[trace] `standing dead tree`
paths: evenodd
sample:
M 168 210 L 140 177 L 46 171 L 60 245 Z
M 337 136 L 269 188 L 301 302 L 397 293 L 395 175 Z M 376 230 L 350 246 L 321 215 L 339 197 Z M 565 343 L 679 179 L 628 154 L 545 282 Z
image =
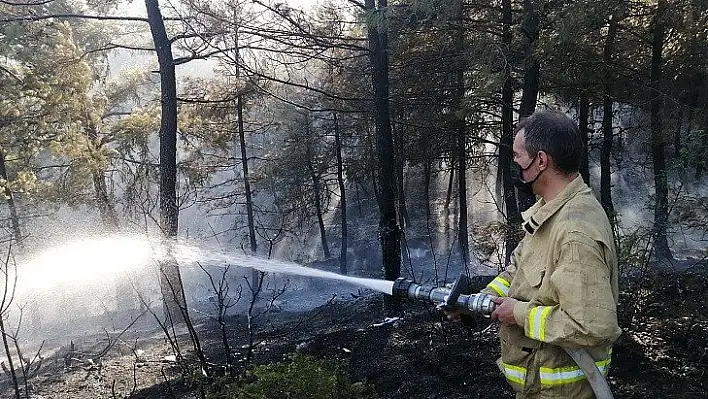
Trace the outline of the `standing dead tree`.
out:
M 12 255 L 12 247 L 8 246 L 6 256 L 0 260 L 0 272 L 2 297 L 0 301 L 0 333 L 4 350 L 8 364 L 1 363 L 3 371 L 10 374 L 14 391 L 15 397 L 19 399 L 23 390 L 26 398 L 30 397 L 29 379 L 38 371 L 41 366 L 43 359 L 40 355 L 44 344 L 43 342 L 33 356 L 29 357 L 25 356 L 19 343 L 19 339 L 22 323 L 23 307 L 19 305 L 15 328 L 11 328 L 8 324 L 10 317 L 10 308 L 14 303 L 18 280 L 17 265 Z
M 203 265 L 199 264 L 200 269 L 207 274 L 212 291 L 215 295 L 214 305 L 216 309 L 216 315 L 209 316 L 217 322 L 219 326 L 226 363 L 226 368 L 229 375 L 234 376 L 235 367 L 232 350 L 228 338 L 228 332 L 226 320 L 227 311 L 238 303 L 242 297 L 242 286 L 239 285 L 236 289 L 235 294 L 231 294 L 231 289 L 228 278 L 230 266 L 222 267 L 217 281 L 214 277 Z
M 16 398 L 20 399 L 20 389 L 16 370 L 12 354 L 9 343 L 9 335 L 5 321 L 9 308 L 13 302 L 17 284 L 17 271 L 16 264 L 12 261 L 11 252 L 11 248 L 9 248 L 5 257 L 0 265 L 0 272 L 3 276 L 2 289 L 2 299 L 0 302 L 0 332 L 5 353 L 7 357 L 9 369 Z

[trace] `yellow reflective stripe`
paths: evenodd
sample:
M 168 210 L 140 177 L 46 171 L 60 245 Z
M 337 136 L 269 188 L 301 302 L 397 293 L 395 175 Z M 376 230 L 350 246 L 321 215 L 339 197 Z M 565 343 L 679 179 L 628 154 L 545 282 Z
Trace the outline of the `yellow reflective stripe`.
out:
M 507 280 L 503 278 L 498 276 L 487 285 L 487 287 L 495 291 L 500 297 L 504 297 L 508 296 L 508 292 L 509 290 L 510 284 Z
M 525 368 L 505 363 L 502 363 L 504 370 L 505 377 L 510 381 L 523 386 L 525 385 L 525 380 L 527 372 Z
M 551 307 L 542 307 L 544 308 L 542 312 L 541 311 L 541 316 L 540 329 L 539 327 L 540 332 L 540 336 L 539 340 L 544 341 L 545 337 L 545 333 L 546 321 L 549 313 L 551 309 Z
M 551 306 L 538 306 L 531 309 L 528 318 L 528 335 L 530 338 L 542 341 L 545 339 L 545 334 L 546 320 L 551 309 Z
M 567 384 L 580 381 L 586 378 L 582 370 L 562 372 L 556 373 L 544 372 L 542 367 L 540 374 L 540 381 L 542 385 L 556 385 Z
M 606 376 L 608 372 L 611 360 L 609 357 L 608 359 L 601 361 L 596 362 L 597 367 L 598 367 L 602 374 Z
M 540 367 L 539 375 L 541 384 L 546 385 L 558 385 L 576 382 L 586 378 L 584 372 L 578 367 L 566 367 L 554 368 Z M 609 358 L 604 360 L 595 362 L 596 366 L 599 368 L 603 375 L 606 375 L 608 370 L 611 359 Z
M 536 323 L 535 323 L 538 311 L 538 307 L 533 307 L 529 313 L 528 320 L 528 336 L 533 339 L 537 338 L 536 337 Z

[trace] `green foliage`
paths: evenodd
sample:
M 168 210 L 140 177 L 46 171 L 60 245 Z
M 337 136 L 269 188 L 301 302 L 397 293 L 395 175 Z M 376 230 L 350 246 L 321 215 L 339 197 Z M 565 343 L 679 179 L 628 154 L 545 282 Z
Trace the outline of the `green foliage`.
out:
M 278 206 L 289 214 L 296 215 L 305 220 L 315 214 L 315 197 L 318 196 L 325 209 L 331 200 L 330 191 L 326 189 L 328 180 L 334 168 L 334 144 L 331 136 L 334 129 L 330 120 L 321 117 L 317 118 L 310 113 L 290 107 L 281 107 L 279 115 L 284 121 L 277 127 L 278 137 L 271 147 L 269 155 L 271 162 L 264 163 L 257 171 L 264 179 L 256 185 L 260 187 L 267 186 L 277 187 L 279 194 L 275 201 Z M 317 191 L 314 180 L 318 181 Z M 329 179 L 330 185 L 335 183 Z
M 652 246 L 651 245 L 651 231 L 636 230 L 619 235 L 617 244 L 618 262 L 621 273 L 627 275 L 637 275 L 647 264 L 651 255 Z
M 82 121 L 92 81 L 91 67 L 81 56 L 81 52 L 76 43 L 73 25 L 63 21 L 46 20 L 32 23 L 24 22 L 7 23 L 0 26 L 0 85 L 3 89 L 0 93 L 0 150 L 5 156 L 8 182 L 2 181 L 0 185 L 8 188 L 17 195 L 21 194 L 30 199 L 57 198 L 51 194 L 50 186 L 65 187 L 72 179 L 62 172 L 55 173 L 41 167 L 48 163 L 54 165 L 63 163 L 68 152 L 87 153 L 83 140 L 78 140 L 82 133 Z
M 254 368 L 246 380 L 231 381 L 227 380 L 220 384 L 216 384 L 213 391 L 207 395 L 208 399 L 247 398 L 294 398 L 326 399 L 335 398 L 347 399 L 375 397 L 372 386 L 362 383 L 352 383 L 347 374 L 345 362 L 340 360 L 322 359 L 307 355 L 295 354 L 283 362 Z

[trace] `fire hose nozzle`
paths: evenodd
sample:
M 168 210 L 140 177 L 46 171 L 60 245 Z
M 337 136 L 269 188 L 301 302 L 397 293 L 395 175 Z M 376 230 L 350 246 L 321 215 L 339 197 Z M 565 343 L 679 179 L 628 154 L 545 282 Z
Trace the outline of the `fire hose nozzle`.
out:
M 408 290 L 411 286 L 415 284 L 412 280 L 407 279 L 403 277 L 400 277 L 395 280 L 392 292 L 392 296 L 402 298 L 408 298 Z
M 479 294 L 469 295 L 467 301 L 467 309 L 474 313 L 478 313 L 482 314 L 486 316 L 490 315 L 496 307 L 496 303 L 492 301 L 492 295 L 484 293 L 477 293 Z
M 459 279 L 453 284 L 452 288 L 438 288 L 427 285 L 420 285 L 408 279 L 402 278 L 398 278 L 393 285 L 392 295 L 396 297 L 410 299 L 416 299 L 429 301 L 439 306 L 460 309 L 468 313 L 475 313 L 487 316 L 491 314 L 497 305 L 492 300 L 492 296 L 484 293 L 472 294 L 460 294 L 461 287 L 467 283 Z

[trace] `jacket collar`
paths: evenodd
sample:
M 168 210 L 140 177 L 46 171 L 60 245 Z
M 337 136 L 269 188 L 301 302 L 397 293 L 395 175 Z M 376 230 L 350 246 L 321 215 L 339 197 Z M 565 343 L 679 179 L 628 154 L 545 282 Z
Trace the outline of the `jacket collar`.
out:
M 539 199 L 533 206 L 526 211 L 522 213 L 523 222 L 522 226 L 525 232 L 532 235 L 543 225 L 543 223 L 555 214 L 559 210 L 571 199 L 581 192 L 590 192 L 590 188 L 585 183 L 579 174 L 575 179 L 568 184 L 557 196 L 547 203 L 543 198 Z

